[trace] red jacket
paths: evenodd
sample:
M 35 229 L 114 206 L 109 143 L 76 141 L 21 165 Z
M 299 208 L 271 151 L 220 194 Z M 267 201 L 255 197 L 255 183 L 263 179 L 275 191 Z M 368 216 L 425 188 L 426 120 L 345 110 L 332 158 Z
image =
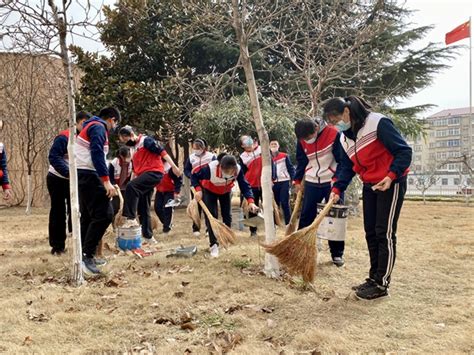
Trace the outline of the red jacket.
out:
M 137 177 L 146 172 L 155 172 L 164 173 L 164 167 L 162 157 L 166 156 L 167 152 L 152 138 L 144 135 L 139 135 L 137 143 L 135 147 L 135 151 L 132 158 L 133 167 L 133 171 Z
M 247 180 L 252 188 L 257 188 L 261 187 L 262 166 L 261 147 L 259 146 L 252 152 L 248 152 L 244 151 L 240 156 L 243 166 L 245 179 Z

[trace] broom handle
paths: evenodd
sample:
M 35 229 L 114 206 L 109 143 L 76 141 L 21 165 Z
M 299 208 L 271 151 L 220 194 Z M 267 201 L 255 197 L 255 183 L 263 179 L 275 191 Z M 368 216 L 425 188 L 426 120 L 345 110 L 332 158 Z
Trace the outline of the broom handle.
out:
M 200 201 L 198 201 L 199 204 L 202 208 L 207 216 L 209 220 L 214 220 L 215 218 L 211 213 L 205 204 L 201 199 Z M 192 185 L 191 187 L 191 192 L 192 190 L 193 194 L 196 194 L 196 191 L 194 187 Z
M 291 225 L 295 224 L 298 217 L 298 211 L 299 211 L 303 196 L 304 188 L 304 176 L 303 179 L 300 184 L 300 190 L 298 191 L 296 199 L 295 204 L 290 220 L 289 225 Z
M 333 198 L 331 198 L 326 205 L 323 210 L 319 213 L 317 217 L 312 223 L 309 228 L 313 229 L 314 228 L 318 227 L 319 225 L 327 214 L 328 214 L 331 208 L 333 207 L 334 203 L 335 203 Z
M 124 201 L 123 197 L 121 193 L 121 191 L 118 185 L 114 185 L 115 188 L 117 192 L 117 197 L 118 195 L 120 203 L 119 206 L 119 210 L 117 214 L 117 215 L 121 215 L 123 210 Z

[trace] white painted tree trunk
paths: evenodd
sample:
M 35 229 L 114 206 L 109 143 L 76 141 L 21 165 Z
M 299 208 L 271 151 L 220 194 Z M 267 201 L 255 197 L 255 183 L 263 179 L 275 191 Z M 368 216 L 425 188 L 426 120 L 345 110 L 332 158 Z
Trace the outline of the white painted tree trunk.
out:
M 32 211 L 32 175 L 29 173 L 27 176 L 27 201 L 25 214 L 28 215 L 30 215 Z
M 58 10 L 53 0 L 47 0 L 53 12 L 54 19 L 59 33 L 59 40 L 61 51 L 61 57 L 64 71 L 66 76 L 67 88 L 67 95 L 69 119 L 69 133 L 70 133 L 68 145 L 69 173 L 71 209 L 73 251 L 72 256 L 72 281 L 76 286 L 80 286 L 84 281 L 82 266 L 82 251 L 78 189 L 78 182 L 74 144 L 75 144 L 76 125 L 75 124 L 75 101 L 74 97 L 75 91 L 75 87 L 71 64 L 69 58 L 67 43 L 66 3 L 63 1 L 63 16 L 58 16 Z
M 257 130 L 262 152 L 262 177 L 261 177 L 263 201 L 265 230 L 265 244 L 272 244 L 276 239 L 276 229 L 274 221 L 273 208 L 272 174 L 271 167 L 272 163 L 269 145 L 269 138 L 264 125 L 259 103 L 258 92 L 248 48 L 248 39 L 244 30 L 241 19 L 245 18 L 245 14 L 241 14 L 239 10 L 239 0 L 232 0 L 233 10 L 233 24 L 239 44 L 240 50 L 240 59 L 245 73 L 246 81 L 250 99 L 253 119 Z M 270 254 L 266 253 L 264 271 L 268 277 L 278 277 L 280 274 L 279 264 L 277 258 Z

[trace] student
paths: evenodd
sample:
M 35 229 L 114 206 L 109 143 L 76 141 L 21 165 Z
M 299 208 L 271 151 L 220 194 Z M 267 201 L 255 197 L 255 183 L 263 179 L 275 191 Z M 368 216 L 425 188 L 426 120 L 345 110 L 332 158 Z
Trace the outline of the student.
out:
M 116 126 L 120 120 L 120 113 L 116 108 L 106 107 L 100 111 L 99 118 L 95 116 L 84 122 L 83 127 L 75 143 L 75 149 L 78 173 L 78 184 L 81 221 L 81 230 L 84 273 L 99 274 L 95 257 L 96 249 L 106 230 L 112 221 L 113 212 L 110 200 L 116 193 L 115 187 L 111 184 L 108 173 L 106 158 L 109 148 L 108 135 Z
M 125 196 L 125 202 L 122 215 L 127 219 L 123 226 L 125 228 L 139 226 L 136 220 L 138 212 L 142 229 L 142 236 L 147 243 L 154 243 L 158 242 L 153 238 L 153 232 L 151 224 L 150 206 L 154 189 L 160 182 L 163 177 L 164 171 L 163 160 L 169 163 L 173 172 L 177 176 L 181 176 L 181 172 L 162 146 L 152 138 L 141 134 L 137 136 L 131 127 L 127 126 L 120 129 L 119 134 L 119 138 L 121 142 L 134 149 L 132 160 L 133 171 L 134 177 L 126 187 Z
M 49 152 L 48 159 L 50 164 L 48 174 L 46 178 L 47 186 L 51 201 L 48 230 L 49 240 L 52 255 L 60 255 L 65 252 L 66 230 L 66 219 L 69 233 L 72 233 L 69 179 L 68 144 L 69 138 L 69 128 L 60 132 L 54 140 Z M 84 122 L 92 117 L 91 113 L 81 112 L 76 113 L 76 134 L 80 133 Z
M 295 176 L 295 184 L 298 190 L 304 175 L 305 179 L 304 194 L 300 219 L 299 224 L 299 229 L 303 228 L 311 224 L 314 220 L 317 214 L 317 204 L 328 200 L 331 192 L 331 183 L 335 181 L 336 171 L 340 154 L 339 133 L 335 127 L 328 126 L 324 120 L 317 119 L 303 119 L 296 122 L 295 127 L 295 133 L 298 140 L 296 148 L 296 152 L 297 166 Z M 344 266 L 344 241 L 328 241 L 333 263 L 339 267 Z
M 7 157 L 3 143 L 0 142 L 0 186 L 2 187 L 3 193 L 3 198 L 7 201 L 11 199 L 12 195 L 10 183 L 8 175 L 7 162 Z M 0 120 L 0 132 L 3 128 L 3 122 L 4 121 Z
M 236 180 L 238 183 L 241 193 L 247 200 L 249 204 L 249 208 L 252 212 L 256 212 L 259 208 L 255 205 L 251 187 L 244 176 L 243 171 L 234 156 L 223 153 L 218 156 L 218 159 L 213 161 L 208 165 L 202 168 L 191 176 L 191 184 L 196 190 L 195 200 L 199 201 L 202 199 L 214 217 L 218 218 L 218 209 L 217 204 L 219 201 L 223 222 L 230 227 L 232 222 L 231 209 L 231 191 Z M 208 219 L 205 217 L 206 224 L 209 234 L 211 257 L 215 258 L 219 256 L 218 242 L 213 232 Z
M 184 168 L 184 174 L 187 178 L 191 179 L 191 175 L 199 171 L 203 167 L 208 165 L 211 161 L 216 160 L 216 155 L 213 153 L 208 151 L 208 147 L 207 142 L 203 139 L 198 138 L 193 141 L 192 148 L 192 152 L 187 160 L 186 160 Z M 194 223 L 192 227 L 194 236 L 199 237 L 200 233 L 199 227 Z M 200 217 L 202 213 L 202 210 L 200 206 L 198 208 Z
M 261 179 L 262 171 L 262 165 L 261 148 L 258 144 L 251 136 L 243 135 L 240 139 L 240 145 L 244 151 L 241 153 L 240 157 L 242 164 L 242 168 L 245 178 L 249 183 L 251 187 L 254 200 L 256 205 L 259 205 L 262 199 Z M 257 227 L 250 227 L 251 237 L 257 237 Z M 249 217 L 255 217 L 256 213 L 249 213 Z
M 362 99 L 355 96 L 351 96 L 344 98 L 334 98 L 327 101 L 324 105 L 324 114 L 327 120 L 338 127 L 342 133 L 340 139 L 343 150 L 340 162 L 341 168 L 336 181 L 332 189 L 332 195 L 337 199 L 345 190 L 356 172 L 363 182 L 363 204 L 364 226 L 370 259 L 370 265 L 369 276 L 365 282 L 353 288 L 356 292 L 356 296 L 361 299 L 370 300 L 387 296 L 396 255 L 396 238 L 397 224 L 404 198 L 407 183 L 406 178 L 412 158 L 412 151 L 391 120 L 383 114 L 371 112 L 371 106 Z
M 274 180 L 273 191 L 276 204 L 282 208 L 284 214 L 285 224 L 290 223 L 291 213 L 289 198 L 290 190 L 290 184 L 294 179 L 295 169 L 289 158 L 288 154 L 279 151 L 280 146 L 278 140 L 272 140 L 270 143 L 270 149 L 272 154 L 272 158 L 276 172 L 276 179 Z
M 178 198 L 181 190 L 182 182 L 182 176 L 176 176 L 167 162 L 164 162 L 164 170 L 165 174 L 160 182 L 156 187 L 155 204 L 155 211 L 163 226 L 163 232 L 164 236 L 167 236 L 171 230 L 172 226 L 173 213 L 174 209 L 173 207 L 165 207 L 168 201 Z

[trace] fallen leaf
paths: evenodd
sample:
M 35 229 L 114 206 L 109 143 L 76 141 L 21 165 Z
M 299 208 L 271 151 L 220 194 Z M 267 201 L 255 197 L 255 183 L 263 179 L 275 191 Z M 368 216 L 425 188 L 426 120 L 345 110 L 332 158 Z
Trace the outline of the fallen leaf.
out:
M 114 279 L 113 278 L 111 279 L 106 282 L 105 281 L 105 286 L 110 287 L 118 287 L 122 284 L 120 280 Z
M 31 305 L 33 302 L 34 301 L 30 300 L 26 302 L 27 305 Z
M 62 297 L 58 299 L 57 302 L 58 303 L 63 303 L 64 302 L 64 298 Z
M 242 306 L 240 305 L 234 305 L 236 306 L 232 306 L 225 309 L 224 312 L 227 314 L 232 314 L 236 312 L 237 311 L 242 310 Z
M 105 312 L 108 314 L 112 314 L 111 313 L 118 309 L 118 307 L 114 307 Z
M 156 308 L 160 307 L 160 304 L 158 303 L 153 303 L 152 302 L 151 307 Z
M 174 325 L 176 325 L 176 323 L 173 319 L 165 317 L 160 317 L 155 319 L 154 318 L 153 323 L 156 324 Z
M 33 341 L 31 337 L 32 336 L 26 336 L 22 344 L 23 346 L 27 345 L 26 346 L 31 344 Z
M 50 317 L 49 317 L 43 313 L 36 314 L 31 312 L 28 309 L 27 313 L 28 319 L 32 321 L 41 322 L 46 322 L 50 320 Z
M 196 325 L 191 322 L 187 322 L 180 325 L 181 329 L 185 330 L 194 331 L 197 327 Z
M 191 322 L 193 318 L 192 317 L 190 313 L 186 312 L 185 313 L 181 315 L 180 320 L 182 324 L 185 323 Z
M 274 323 L 276 322 L 271 319 L 267 319 L 267 326 L 270 328 L 274 328 L 276 324 Z
M 182 288 L 183 287 L 185 287 L 189 285 L 190 283 L 191 282 L 183 281 L 181 283 Z
M 181 291 L 177 291 L 179 292 L 175 292 L 174 295 L 175 297 L 180 298 L 184 297 L 185 293 Z
M 261 310 L 262 312 L 267 313 L 273 313 L 274 309 L 275 308 L 269 307 L 262 307 Z
M 191 353 L 193 352 L 191 350 L 187 348 L 186 350 L 185 348 L 184 355 L 192 354 Z

